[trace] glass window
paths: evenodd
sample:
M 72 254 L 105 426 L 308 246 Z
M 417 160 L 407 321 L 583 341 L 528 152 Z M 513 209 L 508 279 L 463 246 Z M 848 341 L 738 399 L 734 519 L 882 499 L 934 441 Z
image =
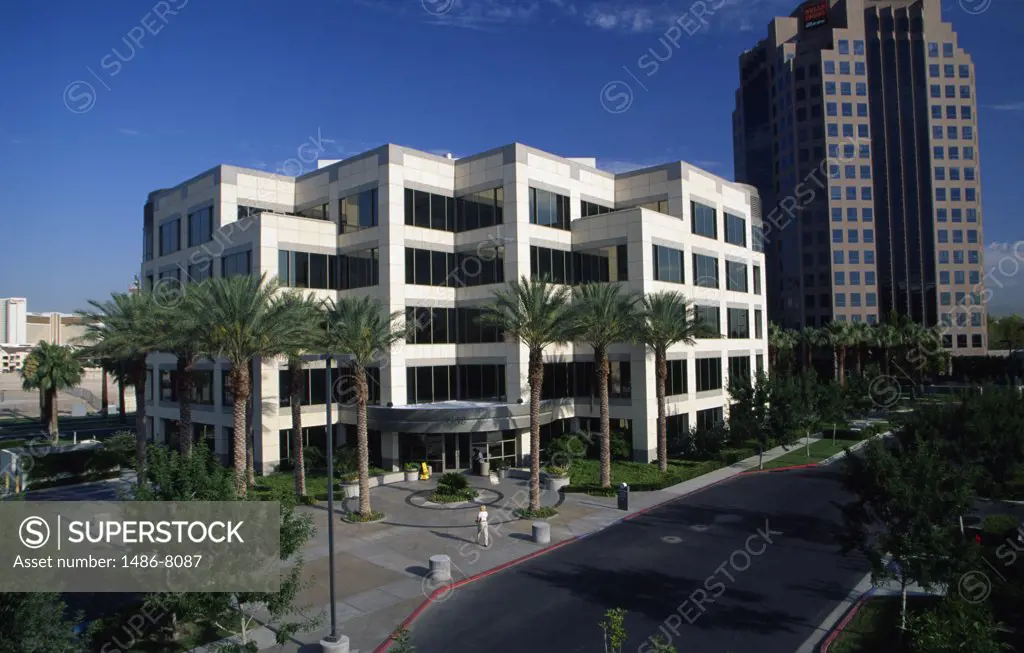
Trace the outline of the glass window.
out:
M 661 246 L 653 245 L 654 279 L 658 281 L 677 283 L 684 283 L 684 274 L 683 251 Z
M 972 111 L 971 106 L 965 105 L 961 107 L 961 119 L 968 120 L 972 120 Z
M 827 102 L 826 105 L 826 114 L 833 117 L 837 116 L 837 110 L 838 108 L 836 102 Z
M 748 292 L 747 275 L 747 264 L 726 260 L 727 290 L 739 292 Z
M 853 117 L 853 107 L 852 103 L 847 102 L 843 102 L 841 107 L 842 111 L 842 116 L 847 117 Z
M 834 305 L 838 308 L 842 308 L 846 306 L 846 297 L 845 293 L 835 293 L 834 298 Z
M 212 240 L 213 214 L 213 207 L 206 207 L 188 215 L 189 235 L 189 247 L 193 247 Z
M 378 214 L 377 189 L 373 188 L 339 199 L 339 233 L 349 233 L 378 225 Z M 406 188 L 406 224 L 410 224 L 409 219 L 410 208 L 409 201 L 410 190 Z
M 702 287 L 715 288 L 719 288 L 718 271 L 718 259 L 714 257 L 698 254 L 693 254 L 693 273 L 695 278 L 694 285 Z
M 939 105 L 931 105 L 931 117 L 934 119 L 942 119 L 942 107 Z
M 239 275 L 247 275 L 251 274 L 251 251 L 248 250 L 227 255 L 222 256 L 222 272 L 221 276 L 225 277 Z
M 873 222 L 873 209 L 867 207 L 862 209 L 862 217 L 864 222 Z
M 835 244 L 841 244 L 843 241 L 843 231 L 840 229 L 832 229 L 832 242 Z
M 835 74 L 836 70 L 835 62 L 827 60 L 823 62 L 824 72 L 826 74 Z
M 847 61 L 839 62 L 839 73 L 842 75 L 850 75 L 850 63 Z
M 726 231 L 725 238 L 726 242 L 735 245 L 746 247 L 746 220 L 742 217 L 725 212 L 725 221 Z
M 947 64 L 943 66 L 943 74 L 944 78 L 951 79 L 955 77 L 955 66 L 952 64 Z
M 849 256 L 849 264 L 856 265 L 860 263 L 860 252 L 857 250 L 852 250 L 848 252 Z
M 939 48 L 938 43 L 928 42 L 928 57 L 939 57 Z
M 860 97 L 866 96 L 866 83 L 862 82 L 856 82 L 856 95 Z
M 379 250 L 374 248 L 346 253 L 337 257 L 338 265 L 338 276 L 337 287 L 342 290 L 373 286 L 379 284 Z M 411 268 L 410 255 L 410 249 L 406 248 L 407 279 Z
M 164 256 L 176 252 L 180 250 L 180 219 L 175 219 L 160 224 L 159 229 L 159 246 L 158 248 L 159 256 Z
M 959 78 L 966 79 L 970 77 L 970 68 L 968 64 L 961 64 L 958 66 L 959 70 Z
M 717 214 L 715 209 L 695 201 L 691 201 L 692 227 L 692 233 L 710 238 L 717 239 Z
M 833 207 L 831 210 L 832 222 L 842 222 L 842 209 L 838 207 Z
M 946 42 L 948 43 L 943 43 L 942 49 L 943 51 L 943 57 L 949 58 L 954 56 L 954 44 Z
M 865 51 L 865 42 L 862 40 L 854 40 L 854 55 L 864 55 Z
M 834 274 L 834 285 L 841 286 L 845 285 L 845 272 L 841 271 L 835 271 Z
M 565 230 L 570 230 L 569 222 L 571 218 L 569 202 L 569 197 L 543 190 L 530 188 L 530 223 Z
M 838 50 L 839 54 L 849 54 L 849 41 L 844 39 L 838 40 Z

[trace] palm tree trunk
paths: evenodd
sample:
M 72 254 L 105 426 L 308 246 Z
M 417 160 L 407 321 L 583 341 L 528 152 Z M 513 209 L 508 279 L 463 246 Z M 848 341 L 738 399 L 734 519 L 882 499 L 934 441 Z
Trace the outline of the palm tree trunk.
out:
M 600 427 L 601 431 L 600 454 L 600 462 L 601 466 L 600 479 L 601 487 L 611 487 L 610 427 L 609 410 L 609 362 L 606 348 L 601 346 L 595 346 L 594 351 L 596 366 L 600 408 Z
M 883 365 L 884 369 L 886 375 L 889 375 L 890 368 L 889 347 L 884 345 L 882 348 L 883 361 Z
M 293 361 L 289 361 L 290 389 L 290 401 L 292 424 L 292 453 L 294 468 L 296 495 L 303 498 L 307 493 L 302 440 L 301 393 L 304 378 L 301 359 Z
M 49 423 L 49 434 L 55 445 L 58 441 L 59 437 L 58 414 L 58 405 L 57 390 L 53 388 L 48 391 Z
M 117 378 L 118 394 L 118 406 L 119 422 L 123 424 L 126 422 L 126 411 L 125 388 L 122 378 Z
M 192 377 L 191 366 L 192 362 L 188 356 L 179 355 L 177 361 L 177 389 L 179 408 L 179 451 L 184 456 L 190 456 L 192 451 L 192 427 L 191 404 L 194 382 Z
M 255 486 L 254 459 L 254 446 L 255 434 L 250 420 L 247 419 L 246 432 L 246 477 L 247 487 L 251 489 Z
M 668 373 L 666 352 L 656 352 L 655 356 L 656 372 L 657 427 L 657 447 L 659 468 L 662 473 L 667 472 L 667 429 L 666 406 L 666 384 Z
M 43 387 L 39 386 L 39 408 L 40 420 L 44 429 L 46 429 L 49 433 L 49 424 L 50 418 L 49 407 L 47 403 L 47 394 Z
M 806 356 L 805 370 L 809 370 L 812 365 L 812 361 L 813 347 L 808 343 L 804 343 L 805 351 L 805 358 Z
M 540 509 L 540 414 L 541 392 L 543 377 L 543 370 L 542 355 L 540 350 L 530 350 L 528 368 L 530 391 L 530 510 L 535 512 Z
M 846 347 L 841 346 L 836 349 L 837 354 L 838 368 L 837 366 L 838 380 L 841 387 L 845 385 L 845 363 Z
M 145 484 L 146 474 L 146 466 L 148 439 L 147 435 L 145 397 L 147 374 L 144 357 L 141 362 L 136 364 L 136 369 L 133 375 L 133 382 L 136 405 L 135 419 L 136 427 L 136 464 L 137 484 L 141 486 Z
M 101 369 L 101 413 L 105 416 L 108 414 L 109 400 L 107 382 L 108 384 L 108 375 L 106 369 Z
M 234 397 L 233 410 L 233 438 L 232 447 L 236 492 L 239 498 L 244 498 L 247 492 L 246 461 L 247 450 L 246 441 L 246 408 L 250 392 L 248 372 L 244 364 L 233 364 L 230 373 Z
M 365 369 L 357 363 L 353 367 L 355 374 L 356 385 L 357 425 L 357 444 L 359 483 L 359 503 L 361 516 L 365 519 L 369 519 L 372 515 L 369 484 L 368 480 L 369 474 L 367 420 L 368 388 Z M 332 484 L 335 479 L 329 479 Z M 327 453 L 333 456 L 334 452 Z

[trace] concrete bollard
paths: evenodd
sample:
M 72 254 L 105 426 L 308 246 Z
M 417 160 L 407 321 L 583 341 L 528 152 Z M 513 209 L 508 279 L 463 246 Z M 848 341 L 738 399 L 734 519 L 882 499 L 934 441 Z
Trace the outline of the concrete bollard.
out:
M 322 653 L 350 653 L 349 637 L 343 635 L 338 637 L 338 641 L 336 642 L 331 641 L 327 638 L 322 639 L 320 642 Z
M 546 544 L 550 543 L 550 523 L 542 521 L 538 521 L 532 523 L 532 529 L 533 541 L 538 544 Z
M 430 572 L 429 577 L 435 581 L 446 582 L 451 581 L 451 562 L 449 556 L 441 554 L 436 555 L 432 555 L 429 560 L 429 566 Z

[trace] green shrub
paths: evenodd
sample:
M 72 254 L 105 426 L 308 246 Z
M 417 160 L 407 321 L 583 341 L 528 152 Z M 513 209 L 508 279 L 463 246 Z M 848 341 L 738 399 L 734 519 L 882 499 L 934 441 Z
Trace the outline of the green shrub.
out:
M 513 514 L 520 519 L 544 519 L 552 517 L 558 514 L 558 512 L 556 508 L 548 506 L 546 507 L 542 506 L 538 510 L 534 511 L 527 508 L 520 508 L 513 511 Z
M 417 463 L 413 462 L 406 462 L 403 467 L 404 471 L 418 471 L 420 467 Z
M 467 477 L 462 474 L 454 472 L 449 472 L 444 474 L 438 479 L 437 486 L 438 493 L 443 494 L 456 494 L 461 491 L 469 488 L 469 481 Z
M 344 520 L 355 523 L 368 523 L 380 521 L 386 518 L 385 514 L 381 512 L 372 512 L 369 516 L 365 518 L 359 512 L 354 512 L 344 515 Z
M 474 488 L 466 488 L 459 490 L 450 491 L 446 488 L 440 488 L 429 496 L 429 500 L 435 503 L 457 503 L 470 501 L 476 498 L 479 494 Z
M 575 460 L 583 459 L 591 455 L 594 444 L 598 439 L 592 434 L 584 432 L 575 432 L 556 437 L 549 443 L 544 452 L 547 460 L 550 464 L 561 465 L 571 464 Z
M 134 468 L 136 457 L 136 436 L 134 432 L 128 431 L 119 431 L 102 441 L 104 449 L 105 449 L 119 456 L 121 460 L 119 464 L 123 467 Z
M 115 470 L 123 463 L 125 456 L 123 452 L 102 447 L 92 447 L 67 451 L 54 450 L 43 455 L 33 456 L 30 463 L 26 466 L 30 481 L 34 483 L 63 476 L 76 477 L 85 477 Z
M 544 472 L 548 475 L 555 478 L 567 478 L 570 474 L 571 468 L 567 466 L 550 465 L 545 467 L 544 468 Z
M 982 527 L 985 532 L 996 537 L 1001 538 L 1011 536 L 1021 525 L 1021 520 L 1012 515 L 1006 514 L 991 514 L 984 518 Z

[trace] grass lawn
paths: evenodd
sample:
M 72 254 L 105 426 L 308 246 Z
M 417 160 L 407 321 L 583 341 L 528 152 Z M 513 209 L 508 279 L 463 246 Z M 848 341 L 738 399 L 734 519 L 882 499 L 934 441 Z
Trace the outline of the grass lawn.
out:
M 283 490 L 287 493 L 294 494 L 295 488 L 295 477 L 293 471 L 285 471 L 256 478 L 256 495 L 262 497 L 272 495 L 275 490 Z M 322 472 L 306 472 L 306 481 L 307 495 L 322 500 L 326 500 L 327 494 L 327 475 Z M 378 474 L 384 473 L 384 471 L 371 467 L 369 471 L 371 477 Z M 336 489 L 334 498 L 344 498 L 343 494 Z M 259 487 L 267 487 L 269 490 L 260 490 Z
M 844 630 L 834 641 L 829 649 L 829 653 L 904 653 L 907 649 L 900 645 L 899 630 L 899 596 L 887 596 L 870 599 L 864 604 Z M 912 613 L 935 601 L 933 597 L 908 596 L 908 613 Z
M 817 463 L 841 452 L 847 447 L 857 444 L 860 440 L 849 440 L 837 439 L 834 446 L 831 437 L 827 437 L 811 443 L 810 448 L 810 456 L 807 455 L 807 449 L 804 444 L 794 445 L 791 451 L 778 458 L 764 463 L 764 469 L 770 469 L 812 463 Z
M 714 470 L 722 465 L 716 461 L 703 461 L 669 460 L 667 475 L 660 472 L 658 465 L 631 461 L 613 461 L 611 472 L 613 486 L 625 482 L 632 487 L 639 484 L 660 484 L 669 476 L 675 484 Z M 571 485 L 598 485 L 600 481 L 600 464 L 598 460 L 585 459 L 573 462 L 571 474 Z

